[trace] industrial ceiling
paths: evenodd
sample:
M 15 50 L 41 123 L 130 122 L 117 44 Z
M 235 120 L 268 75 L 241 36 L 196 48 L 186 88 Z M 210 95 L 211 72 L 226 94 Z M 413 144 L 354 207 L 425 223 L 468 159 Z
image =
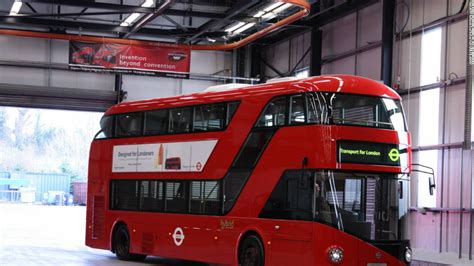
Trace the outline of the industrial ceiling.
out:
M 371 3 L 375 0 L 323 0 L 319 1 L 289 0 L 272 1 L 244 0 L 83 0 L 0 0 L 0 33 L 13 33 L 7 30 L 41 33 L 88 36 L 96 36 L 120 39 L 130 39 L 167 42 L 177 44 L 193 45 L 193 47 L 204 47 L 212 50 L 214 46 L 220 50 L 237 48 L 252 41 L 271 42 L 286 36 L 299 33 L 313 26 L 320 25 Z M 234 43 L 240 44 L 234 46 L 228 45 Z

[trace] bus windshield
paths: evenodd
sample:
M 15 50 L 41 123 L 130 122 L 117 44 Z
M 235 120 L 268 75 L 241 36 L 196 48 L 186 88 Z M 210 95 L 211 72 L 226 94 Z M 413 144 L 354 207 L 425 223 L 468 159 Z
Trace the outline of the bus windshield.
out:
M 285 172 L 269 198 L 260 215 L 263 218 L 297 220 L 314 221 L 329 225 L 367 241 L 401 240 L 399 222 L 408 212 L 408 181 L 395 174 L 373 174 L 310 170 L 291 170 Z
M 327 102 L 329 106 L 329 111 L 330 121 L 332 124 L 343 125 L 365 126 L 388 129 L 393 129 L 399 131 L 404 131 L 406 130 L 402 108 L 400 101 L 389 98 L 383 98 L 371 96 L 348 94 L 340 94 L 336 93 L 326 95 Z
M 407 195 L 403 195 L 403 191 L 404 181 L 398 178 L 398 176 L 393 174 L 360 174 L 326 171 L 321 172 L 315 172 L 314 181 L 314 220 L 329 224 L 341 230 L 366 240 L 397 240 L 400 238 L 399 233 L 398 222 L 400 218 L 406 214 Z

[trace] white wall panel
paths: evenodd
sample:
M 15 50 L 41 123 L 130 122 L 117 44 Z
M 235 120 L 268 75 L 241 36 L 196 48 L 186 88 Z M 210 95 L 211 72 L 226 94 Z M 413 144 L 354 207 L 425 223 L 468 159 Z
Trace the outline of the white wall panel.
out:
M 323 33 L 322 54 L 323 57 L 330 55 L 338 54 L 344 52 L 354 49 L 356 45 L 355 35 L 356 27 L 356 14 L 351 14 L 323 27 L 322 29 Z
M 380 41 L 382 34 L 382 2 L 380 2 L 370 6 L 359 11 L 358 42 L 358 47 L 367 45 L 373 42 Z
M 397 47 L 395 55 L 394 62 L 400 62 L 394 66 L 394 77 L 400 76 L 401 82 L 401 88 L 406 89 L 415 87 L 419 86 L 420 82 L 421 53 L 421 35 L 416 35 L 406 39 L 396 42 L 397 46 L 401 44 L 401 47 Z
M 357 55 L 357 71 L 356 75 L 362 76 L 376 80 L 381 80 L 381 48 L 376 48 Z
M 128 93 L 126 101 L 130 101 L 146 99 L 166 97 L 177 95 L 181 94 L 181 80 L 174 79 L 170 78 L 164 78 L 141 76 L 127 75 L 123 77 L 123 82 L 122 89 Z
M 448 87 L 446 91 L 447 95 L 446 109 L 445 112 L 446 120 L 444 128 L 445 134 L 445 143 L 451 143 L 462 142 L 464 138 L 464 113 L 465 101 L 464 103 L 465 95 L 465 84 L 457 85 L 456 86 Z
M 289 67 L 290 61 L 290 41 L 284 41 L 274 46 L 269 49 L 266 49 L 265 55 L 267 62 L 275 68 L 282 73 L 288 72 L 290 65 Z M 266 75 L 273 77 L 277 75 L 277 74 L 267 66 L 266 69 Z
M 187 94 L 191 93 L 200 92 L 211 86 L 213 86 L 221 84 L 221 83 L 209 81 L 189 80 L 183 80 L 182 83 L 182 94 Z
M 46 49 L 49 49 L 49 43 L 46 39 L 33 38 L 19 37 L 3 35 L 0 35 L 0 60 L 21 61 L 25 61 L 46 62 L 48 53 Z
M 441 18 L 446 16 L 447 4 L 447 0 L 412 0 L 408 2 L 410 9 L 410 20 L 407 26 L 407 30 L 411 28 L 413 29 L 425 24 L 427 24 Z
M 191 73 L 208 74 L 214 74 L 220 72 L 224 70 L 230 70 L 232 67 L 232 55 L 230 52 L 210 51 L 191 51 Z
M 46 77 L 47 70 L 37 69 L 26 69 L 18 68 L 14 67 L 14 68 L 0 66 L 0 83 L 14 84 L 23 85 L 46 86 L 47 82 L 47 75 Z
M 338 60 L 328 64 L 324 64 L 322 68 L 322 74 L 349 74 L 354 75 L 355 67 L 355 58 L 354 56 L 343 59 L 339 60 Z
M 89 89 L 98 90 L 113 91 L 115 82 L 115 76 L 110 74 L 104 73 L 96 73 L 80 72 L 56 70 L 52 70 L 50 78 L 50 86 L 54 87 L 71 88 Z
M 448 29 L 448 54 L 447 63 L 448 73 L 454 72 L 460 77 L 464 77 L 466 74 L 466 67 L 467 41 L 467 19 L 450 25 Z

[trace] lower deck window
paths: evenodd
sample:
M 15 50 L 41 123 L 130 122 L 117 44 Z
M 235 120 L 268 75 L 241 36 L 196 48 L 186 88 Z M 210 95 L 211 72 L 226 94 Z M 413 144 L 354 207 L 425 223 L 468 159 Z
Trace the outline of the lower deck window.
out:
M 219 215 L 222 208 L 221 181 L 169 181 L 147 180 L 112 180 L 110 184 L 110 210 L 117 210 L 159 212 L 182 213 L 204 214 Z

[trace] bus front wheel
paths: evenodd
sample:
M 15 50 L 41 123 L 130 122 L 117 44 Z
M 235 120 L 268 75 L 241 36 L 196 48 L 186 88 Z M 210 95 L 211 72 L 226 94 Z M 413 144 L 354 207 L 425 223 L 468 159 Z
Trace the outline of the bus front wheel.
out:
M 147 255 L 140 254 L 136 254 L 130 253 L 130 236 L 127 228 L 124 224 L 120 224 L 115 231 L 113 238 L 113 245 L 114 249 L 113 249 L 116 255 L 119 260 L 132 261 L 141 261 L 145 259 Z
M 239 256 L 238 258 L 240 266 L 264 266 L 264 251 L 262 243 L 258 237 L 254 235 L 250 235 L 245 238 L 241 244 L 239 251 Z

